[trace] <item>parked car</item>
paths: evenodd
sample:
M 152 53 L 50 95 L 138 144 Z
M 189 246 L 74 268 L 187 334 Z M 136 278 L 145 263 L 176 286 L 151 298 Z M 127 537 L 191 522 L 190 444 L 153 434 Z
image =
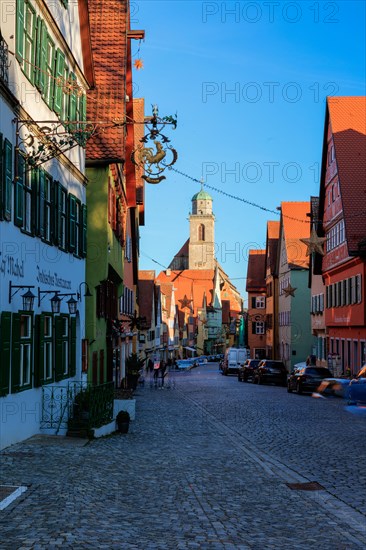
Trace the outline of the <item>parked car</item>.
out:
M 320 384 L 316 391 L 320 394 L 323 395 L 342 397 L 343 398 L 348 399 L 349 388 L 350 380 L 349 378 L 324 378 Z
M 286 386 L 287 382 L 287 370 L 283 362 L 277 360 L 263 359 L 265 360 L 260 360 L 258 365 L 255 369 L 253 374 L 252 381 L 254 383 L 260 384 L 265 383 L 273 383 L 281 385 Z
M 366 404 L 366 363 L 360 371 L 356 377 L 350 381 L 349 386 L 348 395 L 348 399 L 349 403 L 357 403 Z
M 193 366 L 194 360 L 193 358 L 188 358 L 190 359 L 185 359 L 177 360 L 176 362 L 178 369 L 186 369 Z
M 249 358 L 249 350 L 245 348 L 237 348 L 231 347 L 227 349 L 223 362 L 222 373 L 224 375 L 233 374 L 237 374 L 240 366 L 243 365 L 246 359 Z
M 248 382 L 248 379 L 252 379 L 253 377 L 254 370 L 258 365 L 260 361 L 261 360 L 255 359 L 246 359 L 246 360 L 243 365 L 239 367 L 238 372 L 238 381 L 241 381 Z
M 332 378 L 332 373 L 328 368 L 322 367 L 311 366 L 307 366 L 297 371 L 293 371 L 288 378 L 287 383 L 287 390 L 290 394 L 293 390 L 294 391 L 299 394 L 306 392 L 313 392 L 317 390 L 321 383 L 325 378 Z

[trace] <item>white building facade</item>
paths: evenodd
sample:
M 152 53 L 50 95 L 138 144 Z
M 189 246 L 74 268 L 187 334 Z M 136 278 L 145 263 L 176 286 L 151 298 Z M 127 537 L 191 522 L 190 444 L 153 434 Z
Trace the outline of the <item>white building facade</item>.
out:
M 87 79 L 84 72 L 85 50 L 83 55 L 80 27 L 80 14 L 77 2 L 32 0 L 1 0 L 0 89 L 0 343 L 1 347 L 0 374 L 0 448 L 5 447 L 38 433 L 61 433 L 67 413 L 66 397 L 69 382 L 82 379 L 82 348 L 85 331 L 84 296 L 86 240 L 86 191 L 84 139 Z M 58 400 L 61 405 L 57 411 L 54 407 Z

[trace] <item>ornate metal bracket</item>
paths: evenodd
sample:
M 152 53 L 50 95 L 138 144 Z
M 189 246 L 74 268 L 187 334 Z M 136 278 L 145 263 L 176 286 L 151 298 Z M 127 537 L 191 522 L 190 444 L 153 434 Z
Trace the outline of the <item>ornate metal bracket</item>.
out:
M 161 118 L 158 115 L 158 108 L 155 104 L 153 107 L 153 116 L 144 120 L 149 131 L 140 141 L 141 145 L 134 150 L 131 155 L 131 159 L 134 164 L 140 167 L 144 167 L 146 174 L 141 176 L 147 183 L 156 184 L 167 178 L 162 174 L 166 168 L 170 168 L 177 161 L 178 155 L 177 151 L 172 147 L 166 144 L 170 143 L 170 139 L 161 132 L 167 124 L 171 124 L 175 130 L 177 123 L 177 117 L 168 116 Z M 154 143 L 155 148 L 143 146 L 150 141 Z
M 25 120 L 14 119 L 16 126 L 16 143 L 17 151 L 21 151 L 27 163 L 31 168 L 36 167 L 53 158 L 57 157 L 78 145 L 85 146 L 86 142 L 96 131 L 97 125 L 89 122 L 75 121 L 35 121 L 31 119 Z
M 16 149 L 17 153 L 21 152 L 28 165 L 33 168 L 42 164 L 65 153 L 76 146 L 85 147 L 87 141 L 93 136 L 109 129 L 130 124 L 145 124 L 150 132 L 140 140 L 141 144 L 131 155 L 134 165 L 146 166 L 147 175 L 141 176 L 149 183 L 158 183 L 166 177 L 161 175 L 164 170 L 172 166 L 178 158 L 177 151 L 170 146 L 164 146 L 171 141 L 160 131 L 168 124 L 175 128 L 177 124 L 177 119 L 171 116 L 160 118 L 158 114 L 158 109 L 154 105 L 152 117 L 148 117 L 142 122 L 121 120 L 105 121 L 66 121 L 56 120 L 36 121 L 32 119 L 21 120 L 16 117 L 13 121 L 16 125 Z M 151 147 L 143 147 L 150 140 L 154 142 L 156 151 Z M 168 153 L 171 157 L 170 161 L 166 161 Z

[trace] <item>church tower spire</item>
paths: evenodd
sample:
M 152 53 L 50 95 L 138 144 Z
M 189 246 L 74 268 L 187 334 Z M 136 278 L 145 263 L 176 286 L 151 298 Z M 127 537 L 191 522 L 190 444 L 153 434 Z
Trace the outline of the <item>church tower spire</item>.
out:
M 189 253 L 189 269 L 214 269 L 215 265 L 214 248 L 215 243 L 214 232 L 215 217 L 212 211 L 212 197 L 203 189 L 203 180 L 201 183 L 201 190 L 192 197 L 192 213 L 189 218 L 190 226 Z

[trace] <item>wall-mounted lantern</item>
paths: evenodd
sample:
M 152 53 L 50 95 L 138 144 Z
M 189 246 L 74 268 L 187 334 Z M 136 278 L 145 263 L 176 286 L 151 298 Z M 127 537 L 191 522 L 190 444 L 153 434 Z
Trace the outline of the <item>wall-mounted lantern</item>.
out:
M 35 287 L 32 285 L 14 285 L 9 281 L 9 305 L 12 299 L 17 292 L 21 289 L 27 288 L 29 290 L 24 294 L 22 296 L 23 306 L 23 310 L 29 312 L 33 311 L 34 301 L 35 296 L 30 289 Z M 13 289 L 17 289 L 14 292 Z
M 79 291 L 77 293 L 77 297 L 78 301 L 81 301 L 81 295 L 82 297 L 81 290 L 82 285 L 86 286 L 84 297 L 92 297 L 92 294 L 87 283 L 85 281 L 81 283 L 80 283 L 79 287 Z

